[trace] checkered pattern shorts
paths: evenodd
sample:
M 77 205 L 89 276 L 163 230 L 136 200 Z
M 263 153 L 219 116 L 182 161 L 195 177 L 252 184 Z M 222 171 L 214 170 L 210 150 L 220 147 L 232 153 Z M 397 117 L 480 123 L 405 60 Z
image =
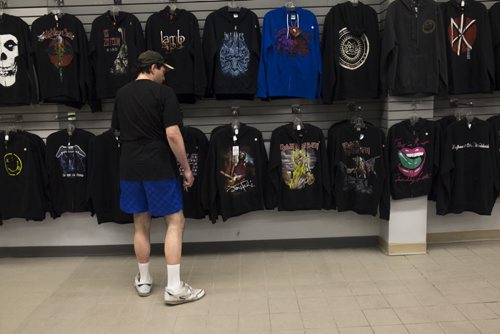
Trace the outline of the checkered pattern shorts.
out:
M 179 179 L 170 179 L 154 181 L 132 181 L 120 180 L 120 207 L 122 211 L 131 214 L 148 212 L 155 217 L 159 217 L 176 213 L 183 209 L 182 194 Z

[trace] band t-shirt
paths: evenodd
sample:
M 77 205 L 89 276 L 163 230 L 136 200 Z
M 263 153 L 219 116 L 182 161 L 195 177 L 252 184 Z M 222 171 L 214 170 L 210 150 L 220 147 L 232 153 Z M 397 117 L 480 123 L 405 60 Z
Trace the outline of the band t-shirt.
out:
M 123 144 L 120 162 L 120 179 L 125 180 L 163 180 L 177 177 L 176 159 L 166 139 L 165 128 L 176 125 L 180 125 L 182 120 L 176 95 L 170 87 L 146 79 L 134 81 L 124 86 L 117 92 L 112 121 L 112 127 L 120 131 L 120 137 Z

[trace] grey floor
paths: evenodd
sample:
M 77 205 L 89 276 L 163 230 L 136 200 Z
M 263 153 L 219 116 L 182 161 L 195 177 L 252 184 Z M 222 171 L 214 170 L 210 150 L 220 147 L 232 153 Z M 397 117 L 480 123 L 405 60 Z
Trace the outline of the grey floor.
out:
M 310 251 L 272 251 L 211 255 L 185 256 L 182 268 L 183 278 L 194 286 L 205 287 L 207 296 L 199 302 L 172 307 L 164 306 L 162 301 L 165 272 L 161 256 L 152 258 L 152 273 L 155 280 L 153 295 L 140 299 L 131 285 L 137 267 L 133 257 L 103 257 L 0 259 L 0 333 L 267 333 L 378 333 L 388 334 L 397 333 L 500 333 L 500 242 L 486 242 L 431 246 L 428 255 L 392 257 L 384 256 L 378 249 L 353 249 Z

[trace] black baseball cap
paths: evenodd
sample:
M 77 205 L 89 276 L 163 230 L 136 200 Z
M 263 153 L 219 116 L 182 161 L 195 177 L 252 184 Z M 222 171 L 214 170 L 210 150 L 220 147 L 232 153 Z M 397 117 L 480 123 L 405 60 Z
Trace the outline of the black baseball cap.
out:
M 165 62 L 164 58 L 162 57 L 160 53 L 151 50 L 147 50 L 147 51 L 141 53 L 138 58 L 137 61 L 139 65 L 147 65 L 160 64 L 164 66 L 167 70 L 174 70 L 174 67 Z

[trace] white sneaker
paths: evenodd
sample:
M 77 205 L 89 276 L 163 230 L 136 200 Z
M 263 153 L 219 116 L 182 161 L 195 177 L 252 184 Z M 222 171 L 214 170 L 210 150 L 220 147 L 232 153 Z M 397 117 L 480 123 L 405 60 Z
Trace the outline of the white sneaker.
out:
M 152 281 L 148 283 L 140 281 L 140 275 L 139 273 L 138 272 L 136 276 L 135 275 L 134 286 L 139 296 L 144 297 L 148 296 L 151 294 L 153 282 Z
M 202 298 L 205 294 L 205 290 L 201 289 L 194 289 L 189 285 L 187 283 L 181 282 L 181 288 L 178 293 L 174 293 L 165 287 L 164 300 L 166 305 L 176 305 L 196 301 Z

